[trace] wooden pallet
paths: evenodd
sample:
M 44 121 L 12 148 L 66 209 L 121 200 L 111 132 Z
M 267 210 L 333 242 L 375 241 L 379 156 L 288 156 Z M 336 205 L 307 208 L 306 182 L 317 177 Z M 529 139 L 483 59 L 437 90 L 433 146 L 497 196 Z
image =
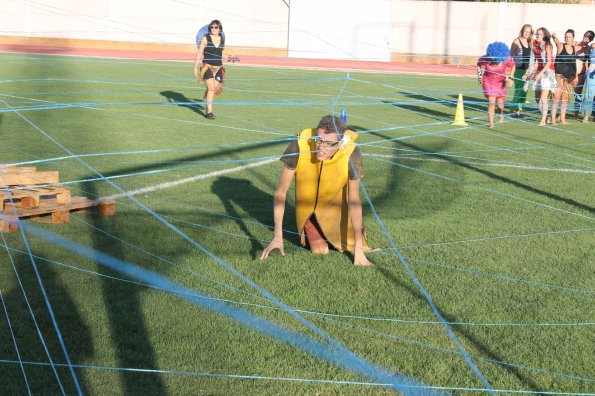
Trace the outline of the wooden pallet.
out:
M 0 212 L 5 212 L 9 208 L 14 207 L 18 209 L 31 209 L 39 207 L 41 201 L 52 201 L 58 204 L 66 204 L 71 202 L 71 195 L 70 190 L 59 184 L 54 186 L 45 186 L 41 187 L 29 186 L 11 186 L 8 190 L 7 188 L 0 190 Z
M 59 172 L 55 171 L 42 172 L 37 171 L 35 167 L 24 167 L 4 166 L 0 166 L 0 189 L 17 185 L 30 186 L 34 185 L 55 184 L 59 183 Z
M 58 172 L 38 172 L 35 167 L 19 167 L 0 165 L 0 232 L 14 232 L 18 230 L 18 219 L 24 219 L 33 218 L 39 221 L 59 224 L 69 222 L 71 212 L 86 209 L 97 208 L 100 215 L 107 216 L 115 215 L 116 205 L 115 201 L 90 200 L 83 197 L 72 197 L 69 189 L 58 183 Z
M 116 203 L 113 201 L 95 201 L 82 197 L 71 197 L 70 202 L 65 204 L 56 202 L 52 200 L 41 200 L 38 206 L 34 208 L 19 208 L 8 205 L 4 212 L 0 213 L 0 232 L 14 232 L 18 231 L 18 220 L 33 218 L 39 221 L 44 222 L 58 224 L 68 223 L 70 219 L 70 213 L 76 211 L 88 209 L 96 207 L 100 215 L 105 216 L 111 216 L 115 214 L 116 210 Z

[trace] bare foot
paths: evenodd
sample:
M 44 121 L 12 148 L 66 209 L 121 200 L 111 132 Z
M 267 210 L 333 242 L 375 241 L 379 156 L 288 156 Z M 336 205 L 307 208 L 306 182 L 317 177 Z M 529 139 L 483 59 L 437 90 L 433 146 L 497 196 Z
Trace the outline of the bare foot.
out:
M 558 124 L 554 121 L 552 121 L 551 124 L 552 126 L 556 126 Z
M 588 117 L 584 117 L 582 121 L 584 123 L 588 123 L 589 122 Z
M 494 125 L 492 124 L 488 127 L 490 129 L 494 129 Z
M 504 118 L 505 117 L 501 116 L 499 117 L 499 121 L 497 122 L 502 123 L 504 122 Z
M 547 124 L 543 121 L 542 121 L 537 125 L 542 126 L 546 125 Z
M 570 124 L 565 120 L 561 120 L 560 123 L 562 124 L 566 124 L 564 125 Z

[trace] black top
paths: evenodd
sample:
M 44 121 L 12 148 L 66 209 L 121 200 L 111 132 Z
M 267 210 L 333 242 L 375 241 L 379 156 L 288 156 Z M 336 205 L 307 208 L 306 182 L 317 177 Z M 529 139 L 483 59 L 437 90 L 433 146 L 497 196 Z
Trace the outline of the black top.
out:
M 207 45 L 204 49 L 203 56 L 203 62 L 210 65 L 215 66 L 222 66 L 222 54 L 224 47 L 224 40 L 222 36 L 220 46 L 218 47 L 215 46 L 209 33 L 205 35 L 207 41 Z
M 522 69 L 524 70 L 528 68 L 530 60 L 531 50 L 530 46 L 525 47 L 520 40 L 519 40 L 522 50 L 522 62 L 523 62 L 518 68 L 518 69 Z
M 572 45 L 572 54 L 569 54 L 566 50 L 566 45 L 564 44 L 561 52 L 556 56 L 555 63 L 555 70 L 556 74 L 560 74 L 568 79 L 576 77 L 576 60 L 575 49 Z

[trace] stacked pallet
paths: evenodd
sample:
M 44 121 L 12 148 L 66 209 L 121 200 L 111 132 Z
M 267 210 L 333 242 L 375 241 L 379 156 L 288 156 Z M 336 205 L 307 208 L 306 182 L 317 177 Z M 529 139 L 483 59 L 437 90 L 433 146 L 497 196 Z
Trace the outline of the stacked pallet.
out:
M 37 171 L 35 167 L 20 167 L 0 165 L 0 232 L 14 232 L 18 230 L 18 219 L 34 218 L 38 220 L 53 223 L 69 223 L 69 212 L 97 207 L 100 215 L 110 216 L 115 214 L 116 206 L 115 201 L 90 200 L 84 197 L 73 197 L 70 190 L 59 183 L 59 173 L 55 171 Z

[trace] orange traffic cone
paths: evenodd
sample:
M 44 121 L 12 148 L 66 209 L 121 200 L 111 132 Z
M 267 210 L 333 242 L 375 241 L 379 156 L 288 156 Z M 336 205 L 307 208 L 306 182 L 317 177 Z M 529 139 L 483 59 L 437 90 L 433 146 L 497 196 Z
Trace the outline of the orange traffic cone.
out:
M 458 99 L 457 104 L 454 121 L 455 122 L 450 125 L 459 126 L 464 126 L 468 125 L 465 121 L 464 109 L 463 98 L 462 94 L 460 92 Z

